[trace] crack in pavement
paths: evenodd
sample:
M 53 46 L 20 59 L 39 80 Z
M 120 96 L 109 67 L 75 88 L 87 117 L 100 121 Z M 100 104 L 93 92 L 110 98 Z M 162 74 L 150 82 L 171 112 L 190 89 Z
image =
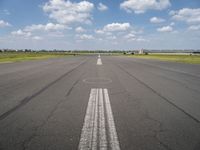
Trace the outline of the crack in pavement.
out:
M 38 126 L 34 129 L 34 133 L 28 138 L 26 139 L 22 142 L 22 146 L 23 150 L 26 150 L 29 143 L 31 143 L 31 142 L 35 137 L 39 136 L 37 133 L 38 130 L 44 126 L 45 126 L 45 125 L 48 121 L 54 114 L 61 103 L 65 101 L 65 99 L 61 99 L 58 103 L 56 103 L 55 107 L 54 107 L 45 120 Z M 82 73 L 78 79 L 74 82 L 71 88 L 70 88 L 65 96 L 68 97 L 71 93 L 71 92 L 80 80 L 82 76 L 84 73 Z
M 179 70 L 171 69 L 167 67 L 163 67 L 156 65 L 149 64 L 140 62 L 132 60 L 133 61 L 134 61 L 134 63 L 140 64 L 153 67 L 156 68 L 157 68 L 168 71 L 173 72 L 175 72 L 181 74 L 188 75 L 196 79 L 198 78 L 199 80 L 200 76 L 199 75 L 191 74 L 191 73 Z
M 173 150 L 169 147 L 170 146 L 164 143 L 164 142 L 160 140 L 158 136 L 159 136 L 159 134 L 167 131 L 167 129 L 164 129 L 164 128 L 161 122 L 160 121 L 149 116 L 147 112 L 145 112 L 145 118 L 154 122 L 158 124 L 159 127 L 155 130 L 152 130 L 152 131 L 154 134 L 152 137 L 156 139 L 159 143 L 161 145 L 167 150 Z
M 51 82 L 45 86 L 37 92 L 32 95 L 27 97 L 22 100 L 21 101 L 20 103 L 6 112 L 4 112 L 4 113 L 0 115 L 0 121 L 2 121 L 3 120 L 14 112 L 18 110 L 20 108 L 25 105 L 31 100 L 42 93 L 43 92 L 56 83 L 72 72 L 78 68 L 82 65 L 86 63 L 87 60 L 84 60 L 75 67 L 69 71 L 65 73 L 55 80 Z
M 84 73 L 82 73 L 78 79 L 74 82 L 71 88 L 70 88 L 65 96 L 67 97 L 71 94 L 72 90 L 73 90 L 80 80 Z
M 196 92 L 199 93 L 200 91 L 197 89 L 192 88 L 187 85 L 186 83 L 182 83 L 182 82 L 175 79 L 173 79 L 169 77 L 161 75 L 157 75 L 160 76 L 162 78 L 170 80 L 176 82 L 182 86 L 188 89 L 194 91 L 192 92 Z
M 143 85 L 150 90 L 155 94 L 157 95 L 170 104 L 174 107 L 182 112 L 186 115 L 193 120 L 198 123 L 200 123 L 200 121 L 196 118 L 194 117 L 190 114 L 185 111 L 185 110 L 178 106 L 174 103 L 172 102 L 168 99 L 159 93 L 150 86 L 142 81 L 142 80 L 139 79 L 125 69 L 119 65 L 117 65 L 117 66 L 131 77 L 138 81 L 139 83 Z
M 151 129 L 152 133 L 153 134 L 149 135 L 149 137 L 154 138 L 159 144 L 160 145 L 165 149 L 168 150 L 172 150 L 172 148 L 170 148 L 170 146 L 165 143 L 160 139 L 159 138 L 159 134 L 164 133 L 162 132 L 167 132 L 167 129 L 164 129 L 163 125 L 162 124 L 159 120 L 153 119 L 155 118 L 150 117 L 146 111 L 144 111 L 144 118 L 153 122 L 156 124 L 158 124 L 158 128 L 156 129 Z M 123 86 L 123 90 L 120 90 L 116 92 L 110 93 L 111 95 L 122 94 L 127 94 L 128 97 L 129 95 L 129 97 L 134 99 L 136 97 L 133 97 L 131 93 L 127 90 L 126 89 L 121 83 L 119 79 L 119 81 L 119 82 L 121 86 L 122 88 Z M 112 69 L 110 70 L 115 74 Z M 120 78 L 117 76 L 116 76 L 118 79 Z M 124 71 L 123 69 L 122 71 Z
M 158 123 L 159 128 L 158 126 L 158 130 L 152 130 L 153 135 L 148 136 L 152 138 L 154 138 L 157 142 L 158 140 L 158 142 L 161 146 L 167 150 L 172 150 L 169 146 L 160 140 L 158 136 L 159 136 L 160 133 L 168 131 L 165 129 L 163 129 L 163 127 L 162 123 L 158 120 L 151 118 L 145 110 L 144 115 L 145 119 L 155 122 L 157 125 Z M 127 96 L 131 97 L 129 98 L 134 98 L 130 92 L 126 90 L 126 89 L 120 82 L 121 88 L 122 86 L 124 90 L 122 90 L 117 92 L 109 93 L 112 95 L 121 94 L 125 94 L 126 92 Z M 119 78 L 117 75 L 116 77 L 119 79 Z M 111 71 L 113 72 L 112 68 Z

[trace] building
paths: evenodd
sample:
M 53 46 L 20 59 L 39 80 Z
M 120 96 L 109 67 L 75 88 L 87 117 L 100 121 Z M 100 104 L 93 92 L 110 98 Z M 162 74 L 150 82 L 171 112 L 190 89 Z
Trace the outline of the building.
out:
M 142 48 L 140 51 L 139 49 L 139 54 L 144 54 L 144 50 Z

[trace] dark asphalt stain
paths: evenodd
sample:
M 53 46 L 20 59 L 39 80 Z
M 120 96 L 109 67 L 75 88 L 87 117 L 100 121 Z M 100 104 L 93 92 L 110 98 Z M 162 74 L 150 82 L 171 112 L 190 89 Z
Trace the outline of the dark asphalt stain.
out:
M 0 121 L 3 120 L 14 112 L 18 110 L 20 108 L 25 105 L 31 100 L 42 93 L 43 92 L 53 85 L 57 82 L 59 81 L 72 72 L 82 65 L 86 63 L 87 60 L 85 60 L 79 64 L 75 67 L 69 71 L 65 73 L 55 80 L 48 84 L 40 90 L 34 94 L 30 96 L 23 99 L 23 101 L 22 99 L 20 103 L 6 112 L 0 115 Z
M 170 104 L 182 112 L 189 117 L 195 121 L 195 122 L 200 123 L 200 121 L 196 118 L 192 116 L 192 115 L 188 113 L 183 109 L 172 102 L 168 99 L 163 96 L 151 87 L 136 77 L 125 69 L 119 65 L 118 66 L 121 70 L 125 72 L 130 76 L 146 87 L 151 90 L 151 91 L 157 95 Z

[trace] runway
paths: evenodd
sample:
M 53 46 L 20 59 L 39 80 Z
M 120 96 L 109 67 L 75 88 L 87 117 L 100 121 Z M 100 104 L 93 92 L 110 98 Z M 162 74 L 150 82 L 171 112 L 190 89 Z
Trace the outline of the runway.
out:
M 53 58 L 53 59 L 0 64 L 0 150 L 72 150 L 77 149 L 84 150 L 88 149 L 95 150 L 200 150 L 200 65 L 196 65 L 135 58 L 120 56 L 102 55 L 75 56 L 64 58 Z

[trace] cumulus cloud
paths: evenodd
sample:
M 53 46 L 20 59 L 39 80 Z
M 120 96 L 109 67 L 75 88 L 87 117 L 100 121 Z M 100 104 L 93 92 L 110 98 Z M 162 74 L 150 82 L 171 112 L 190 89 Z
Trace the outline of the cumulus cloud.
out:
M 5 20 L 0 20 L 0 27 L 7 27 L 11 26 L 9 23 L 4 21 Z
M 23 29 L 19 29 L 19 30 L 11 32 L 11 34 L 15 36 L 19 36 L 27 38 L 32 38 L 34 40 L 40 40 L 42 39 L 41 36 L 33 36 L 37 33 L 38 34 L 42 34 L 44 32 L 50 33 L 52 32 L 56 32 L 66 29 L 67 29 L 69 28 L 64 25 L 60 24 L 46 23 L 48 24 L 36 24 L 38 25 L 34 24 L 29 26 L 27 26 Z
M 106 39 L 109 40 L 116 40 L 118 38 L 115 36 L 107 36 Z
M 126 35 L 125 34 L 124 38 L 129 39 L 135 39 L 136 37 L 136 35 L 132 33 L 130 33 Z
M 188 28 L 190 30 L 200 30 L 200 25 L 193 25 Z
M 162 32 L 172 32 L 173 30 L 174 29 L 170 26 L 164 26 L 162 27 L 157 29 L 157 31 Z
M 95 33 L 99 34 L 103 34 L 106 33 L 102 30 L 95 30 Z
M 24 30 L 25 31 L 32 31 L 30 32 L 35 31 L 40 31 L 38 30 L 44 31 L 48 31 L 59 30 L 63 30 L 67 28 L 65 25 L 59 24 L 48 23 L 44 25 L 42 24 L 34 25 L 36 24 L 34 24 L 30 26 L 26 26 Z
M 78 33 L 86 32 L 86 30 L 82 27 L 80 26 L 78 27 L 74 30 Z
M 39 36 L 35 36 L 31 38 L 34 40 L 43 40 L 43 38 Z
M 16 36 L 29 37 L 32 35 L 31 32 L 24 32 L 23 30 L 19 29 L 19 30 L 11 32 L 12 35 Z
M 150 41 L 146 39 L 139 37 L 141 38 L 137 38 L 136 41 L 139 42 L 148 42 Z
M 2 9 L 4 10 L 0 10 L 0 14 L 5 15 L 10 15 L 10 12 L 6 9 Z
M 99 3 L 97 9 L 101 11 L 105 11 L 109 8 L 107 6 L 102 3 Z
M 144 13 L 148 10 L 162 10 L 167 8 L 172 5 L 171 4 L 169 0 L 126 0 L 120 4 L 120 8 L 125 10 L 126 11 L 130 13 L 131 12 L 133 12 L 137 14 Z
M 170 13 L 169 13 L 172 17 L 172 19 L 179 21 L 183 21 L 189 24 L 193 24 L 200 23 L 200 8 L 194 9 L 186 8 L 182 8 L 184 9 L 181 9 L 177 11 L 170 11 Z
M 174 26 L 175 24 L 176 23 L 172 22 L 171 21 L 170 26 Z
M 130 23 L 110 23 L 112 24 L 108 24 L 103 27 L 103 31 L 106 32 L 122 31 L 125 31 L 131 28 L 131 27 Z
M 142 37 L 140 36 L 142 32 L 141 31 L 136 31 L 130 23 L 113 23 L 105 25 L 102 29 L 96 30 L 95 31 L 96 35 L 97 33 L 97 37 L 100 37 L 101 41 L 105 39 L 105 40 L 114 41 L 119 43 L 124 42 L 142 42 L 147 41 Z
M 130 28 L 131 30 L 131 26 L 130 23 L 113 23 L 105 25 L 102 29 L 95 30 L 95 33 L 100 35 L 104 35 L 111 36 L 113 32 L 124 32 L 129 30 Z
M 131 32 L 131 33 L 126 34 L 124 37 L 124 39 L 130 42 L 134 42 L 132 41 L 139 42 L 146 42 L 147 40 L 141 37 L 139 37 Z
M 87 34 L 79 34 L 75 36 L 80 40 L 90 40 L 94 39 L 93 35 Z
M 43 7 L 44 12 L 48 13 L 49 17 L 50 18 L 55 20 L 59 23 L 62 24 L 81 23 L 91 23 L 92 16 L 91 13 L 94 7 L 94 4 L 90 2 L 86 1 L 76 2 L 72 2 L 68 0 L 67 1 L 63 0 L 50 0 L 49 2 L 45 3 L 45 5 Z
M 151 19 L 150 17 L 150 22 L 153 23 L 157 24 L 155 23 L 161 23 L 165 22 L 165 19 L 156 17 L 152 17 Z

